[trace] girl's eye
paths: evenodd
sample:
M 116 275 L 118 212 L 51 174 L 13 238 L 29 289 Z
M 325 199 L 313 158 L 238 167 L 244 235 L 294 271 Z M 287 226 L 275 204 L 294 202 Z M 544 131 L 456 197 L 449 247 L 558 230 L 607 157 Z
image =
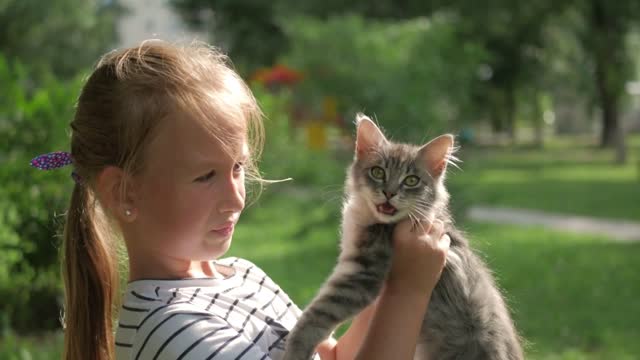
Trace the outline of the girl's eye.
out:
M 211 180 L 215 175 L 215 170 L 214 172 L 213 170 L 208 173 L 204 175 L 197 178 L 196 181 L 197 182 L 205 182 Z
M 411 176 L 407 176 L 403 181 L 403 184 L 410 187 L 415 186 L 420 182 L 420 180 L 417 176 L 413 175 L 409 175 Z
M 245 166 L 246 165 L 242 162 L 235 164 L 233 170 L 235 172 L 239 172 L 243 170 Z
M 375 166 L 370 169 L 370 174 L 374 179 L 379 180 L 383 180 L 385 177 L 385 172 L 381 167 Z

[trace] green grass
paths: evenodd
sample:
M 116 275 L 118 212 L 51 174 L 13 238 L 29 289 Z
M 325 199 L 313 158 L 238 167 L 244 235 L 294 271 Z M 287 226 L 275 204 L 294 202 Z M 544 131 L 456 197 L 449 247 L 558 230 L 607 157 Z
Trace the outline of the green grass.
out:
M 559 140 L 552 142 L 543 150 L 519 147 L 466 148 L 461 151 L 460 156 L 462 160 L 461 170 L 450 168 L 448 180 L 454 202 L 462 200 L 466 204 L 480 204 L 535 209 L 553 212 L 575 214 L 605 218 L 624 219 L 640 221 L 640 137 L 630 139 L 629 162 L 623 166 L 612 164 L 613 152 L 609 150 L 603 151 L 587 143 L 574 140 Z
M 335 200 L 328 201 L 315 198 L 310 201 L 275 194 L 267 199 L 266 197 L 247 211 L 239 223 L 229 255 L 242 256 L 258 264 L 273 278 L 277 281 L 298 304 L 305 304 L 314 296 L 320 285 L 334 266 L 338 253 L 338 243 L 339 203 Z
M 507 296 L 519 328 L 529 344 L 527 351 L 530 359 L 633 359 L 640 353 L 640 325 L 636 314 L 640 314 L 640 274 L 637 270 L 637 260 L 640 255 L 640 244 L 622 244 L 610 242 L 606 238 L 573 235 L 541 229 L 470 223 L 463 226 L 494 271 Z M 338 203 L 321 199 L 309 202 L 283 197 L 273 197 L 267 202 L 250 210 L 239 229 L 230 253 L 248 258 L 264 268 L 290 295 L 301 307 L 310 300 L 333 267 L 337 253 Z
M 465 227 L 475 245 L 485 257 L 506 293 L 519 329 L 530 344 L 528 351 L 531 359 L 631 359 L 640 357 L 640 326 L 637 315 L 640 311 L 640 272 L 636 261 L 640 255 L 640 243 L 614 243 L 600 237 L 580 236 L 550 231 L 540 228 L 521 228 L 508 226 L 479 224 L 473 223 Z
M 467 223 L 462 226 L 495 273 L 512 309 L 518 327 L 529 344 L 527 350 L 530 359 L 604 359 L 634 359 L 640 354 L 640 327 L 637 316 L 640 312 L 640 274 L 637 263 L 640 253 L 640 243 L 624 244 L 609 242 L 605 238 L 573 235 L 541 229 Z M 334 265 L 338 250 L 339 202 L 318 197 L 307 200 L 267 194 L 260 202 L 249 209 L 240 223 L 229 255 L 246 257 L 260 266 L 289 293 L 296 303 L 303 306 L 311 299 Z M 0 340 L 0 359 L 60 359 L 61 339 L 58 334 L 48 340 L 13 338 Z

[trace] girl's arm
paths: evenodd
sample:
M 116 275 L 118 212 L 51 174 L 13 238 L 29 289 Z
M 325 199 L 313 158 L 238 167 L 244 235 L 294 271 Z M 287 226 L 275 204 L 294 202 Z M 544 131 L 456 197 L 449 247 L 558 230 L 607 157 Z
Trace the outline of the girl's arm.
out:
M 450 240 L 448 236 L 443 234 L 443 227 L 441 223 L 412 231 L 410 222 L 401 222 L 396 228 L 394 235 L 394 258 L 390 274 L 377 301 L 368 307 L 355 317 L 349 329 L 337 342 L 333 339 L 323 342 L 317 349 L 322 360 L 383 359 L 413 359 L 420 330 L 427 308 L 432 291 L 441 274 Z
M 417 341 L 430 297 L 430 292 L 419 296 L 394 293 L 388 289 L 381 294 L 376 311 L 373 315 L 369 328 L 363 334 L 362 344 L 355 353 L 344 353 L 345 357 L 337 357 L 337 359 L 399 359 L 405 359 L 410 360 L 414 358 Z M 338 354 L 342 353 L 338 346 Z
M 350 326 L 343 336 L 339 338 L 339 342 L 332 338 L 325 341 L 318 346 L 317 350 L 322 360 L 354 359 L 356 354 L 360 347 L 369 328 L 371 319 L 376 310 L 379 299 L 359 313 L 352 321 Z

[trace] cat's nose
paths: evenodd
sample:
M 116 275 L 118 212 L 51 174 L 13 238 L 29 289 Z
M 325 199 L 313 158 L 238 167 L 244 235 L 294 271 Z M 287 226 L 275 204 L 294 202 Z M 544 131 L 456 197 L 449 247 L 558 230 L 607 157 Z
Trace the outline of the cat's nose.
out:
M 388 192 L 384 190 L 382 191 L 385 196 L 388 200 L 392 198 L 397 194 L 389 192 Z

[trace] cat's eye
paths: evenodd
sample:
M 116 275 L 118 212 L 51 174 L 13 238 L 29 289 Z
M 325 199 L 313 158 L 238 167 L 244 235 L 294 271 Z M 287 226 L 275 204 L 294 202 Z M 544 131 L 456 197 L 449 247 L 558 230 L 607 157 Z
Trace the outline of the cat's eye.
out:
M 411 176 L 407 176 L 403 181 L 403 184 L 406 186 L 412 187 L 418 185 L 418 184 L 420 181 L 420 180 L 417 176 L 413 175 L 409 175 Z
M 377 180 L 384 180 L 385 178 L 385 172 L 381 167 L 375 166 L 370 169 L 370 173 L 371 177 Z

